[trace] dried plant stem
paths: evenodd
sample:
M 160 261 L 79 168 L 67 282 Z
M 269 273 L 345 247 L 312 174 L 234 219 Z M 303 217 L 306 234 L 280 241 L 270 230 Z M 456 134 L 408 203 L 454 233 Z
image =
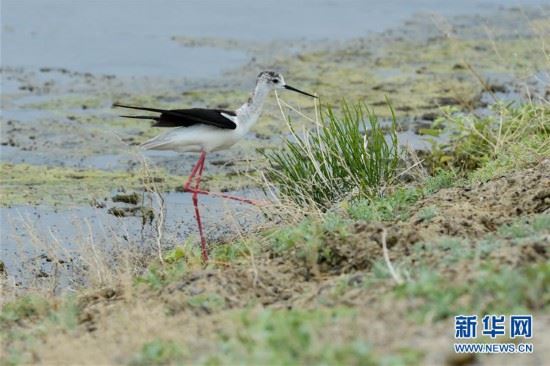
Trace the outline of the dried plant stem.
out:
M 163 231 L 165 219 L 165 209 L 166 209 L 164 197 L 162 195 L 151 174 L 149 167 L 145 158 L 142 154 L 140 154 L 144 175 L 144 179 L 146 190 L 151 193 L 157 198 L 158 202 L 158 211 L 155 216 L 156 217 L 155 224 L 155 228 L 156 236 L 155 240 L 157 252 L 158 257 L 161 264 L 164 265 L 165 264 L 162 251 L 162 247 Z
M 382 231 L 382 244 L 384 260 L 385 260 L 386 264 L 391 275 L 395 282 L 399 285 L 403 284 L 404 282 L 400 275 L 396 272 L 390 260 L 388 251 L 386 238 L 387 236 L 387 230 L 384 228 Z

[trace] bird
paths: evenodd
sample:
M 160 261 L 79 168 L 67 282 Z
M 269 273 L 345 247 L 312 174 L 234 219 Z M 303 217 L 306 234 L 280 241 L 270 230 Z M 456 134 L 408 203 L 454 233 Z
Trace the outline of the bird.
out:
M 255 86 L 248 100 L 236 110 L 198 108 L 182 109 L 164 109 L 126 105 L 117 103 L 112 105 L 116 107 L 157 113 L 154 115 L 123 115 L 119 117 L 138 119 L 146 119 L 154 121 L 152 127 L 165 127 L 171 129 L 141 144 L 140 147 L 147 150 L 170 150 L 183 153 L 190 152 L 200 153 L 199 157 L 183 187 L 184 192 L 192 193 L 192 199 L 201 242 L 201 254 L 204 261 L 208 261 L 208 253 L 198 206 L 198 194 L 211 195 L 255 205 L 253 200 L 220 193 L 216 193 L 200 189 L 200 183 L 207 153 L 228 149 L 245 137 L 251 128 L 258 120 L 262 112 L 263 106 L 271 91 L 281 89 L 293 91 L 314 98 L 318 97 L 286 84 L 283 75 L 274 71 L 262 71 L 257 76 Z

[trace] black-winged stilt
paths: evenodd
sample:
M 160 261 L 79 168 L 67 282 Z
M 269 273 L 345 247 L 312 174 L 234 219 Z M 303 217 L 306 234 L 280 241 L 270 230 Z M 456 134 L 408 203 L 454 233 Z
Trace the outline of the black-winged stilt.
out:
M 286 84 L 282 75 L 271 71 L 264 71 L 258 75 L 255 87 L 248 101 L 236 110 L 208 109 L 199 108 L 170 110 L 114 104 L 114 106 L 160 113 L 160 115 L 152 116 L 141 115 L 137 116 L 128 115 L 120 117 L 155 120 L 154 127 L 176 127 L 142 144 L 141 147 L 145 149 L 164 150 L 171 150 L 179 152 L 200 152 L 200 156 L 184 186 L 184 191 L 193 193 L 192 199 L 197 223 L 201 240 L 201 248 L 203 260 L 207 261 L 208 257 L 205 239 L 198 207 L 198 194 L 211 195 L 253 204 L 254 201 L 244 198 L 218 193 L 214 193 L 200 189 L 200 183 L 205 161 L 206 155 L 209 152 L 227 149 L 243 138 L 258 119 L 261 113 L 263 105 L 270 91 L 277 89 L 286 89 L 316 98 L 314 95 L 302 91 Z M 195 186 L 191 187 L 193 180 L 195 180 Z

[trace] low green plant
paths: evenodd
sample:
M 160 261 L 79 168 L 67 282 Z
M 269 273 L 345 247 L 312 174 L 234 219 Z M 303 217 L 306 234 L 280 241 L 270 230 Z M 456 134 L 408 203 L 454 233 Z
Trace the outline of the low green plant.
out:
M 190 297 L 187 301 L 188 305 L 194 308 L 199 308 L 204 310 L 209 313 L 214 311 L 218 311 L 224 308 L 226 304 L 224 298 L 219 295 L 215 293 L 205 293 L 197 295 Z
M 38 295 L 30 294 L 16 299 L 15 301 L 4 304 L 0 313 L 0 326 L 11 323 L 21 321 L 27 319 L 39 319 L 48 315 L 52 309 L 51 303 L 45 298 Z
M 79 321 L 78 319 L 81 309 L 78 304 L 76 296 L 70 295 L 63 299 L 63 301 L 56 307 L 55 311 L 52 311 L 49 315 L 49 321 L 53 324 L 55 324 L 67 330 L 74 330 L 78 327 Z
M 441 189 L 448 188 L 455 186 L 459 180 L 457 174 L 454 170 L 450 169 L 448 170 L 440 169 L 435 172 L 435 174 L 427 178 L 424 182 L 423 186 L 423 190 L 425 194 L 431 194 L 435 193 Z
M 434 267 L 437 268 L 444 269 L 461 261 L 466 260 L 472 260 L 476 254 L 476 248 L 467 241 L 459 237 L 445 236 L 439 236 L 427 242 L 418 243 L 414 245 L 413 249 L 417 254 L 428 251 L 430 253 L 442 257 L 436 263 Z
M 316 257 L 318 255 L 331 255 L 326 246 L 327 234 L 330 233 L 331 237 L 335 239 L 338 238 L 344 240 L 351 235 L 350 228 L 352 221 L 344 218 L 334 212 L 324 214 L 322 218 L 308 218 L 293 226 L 285 226 L 270 230 L 264 234 L 269 241 L 271 250 L 276 253 L 281 254 L 290 250 L 295 250 L 295 255 L 304 258 Z
M 399 159 L 399 151 L 396 130 L 397 126 L 395 116 L 391 107 L 392 119 L 389 128 L 382 127 L 376 115 L 364 104 L 349 105 L 343 102 L 339 116 L 330 106 L 321 111 L 321 121 L 313 131 L 306 132 L 301 136 L 294 130 L 290 122 L 292 137 L 284 141 L 285 149 L 265 153 L 269 163 L 268 178 L 276 185 L 283 196 L 299 204 L 313 204 L 325 209 L 350 194 L 360 198 L 374 197 L 380 194 L 385 186 L 391 183 L 395 177 Z
M 542 234 L 550 232 L 550 214 L 542 214 L 529 218 L 521 218 L 512 223 L 503 225 L 498 228 L 498 235 L 514 239 L 519 239 L 536 236 L 538 234 Z
M 131 360 L 130 365 L 133 366 L 141 366 L 164 365 L 174 364 L 175 361 L 179 360 L 182 356 L 183 352 L 173 341 L 169 341 L 158 339 L 144 344 L 139 353 Z
M 182 277 L 188 269 L 188 266 L 186 262 L 182 260 L 178 260 L 172 263 L 167 263 L 163 266 L 158 263 L 151 264 L 143 274 L 136 278 L 135 282 L 139 284 L 142 283 L 147 285 L 153 289 L 160 289 L 177 279 Z
M 211 355 L 207 358 L 205 364 L 210 365 L 236 364 L 249 365 L 385 365 L 419 365 L 424 355 L 421 351 L 404 348 L 396 349 L 392 355 L 381 355 L 367 342 L 364 335 L 354 329 L 353 324 L 358 315 L 355 310 L 345 307 L 323 308 L 325 307 L 310 309 L 276 309 L 246 310 L 238 312 L 230 320 L 235 323 L 233 328 L 221 329 L 219 333 L 218 348 L 223 350 L 223 354 Z M 335 329 L 339 329 L 337 338 L 329 336 Z
M 369 221 L 387 221 L 397 219 L 405 219 L 410 215 L 409 208 L 422 197 L 422 191 L 416 188 L 399 188 L 394 192 L 386 196 L 369 199 L 356 200 L 351 202 L 348 208 L 348 213 L 353 219 Z
M 543 214 L 536 216 L 533 220 L 533 227 L 536 232 L 539 232 L 550 231 L 550 214 Z
M 438 215 L 438 211 L 437 207 L 431 206 L 427 207 L 425 207 L 420 210 L 418 214 L 419 219 L 429 222 L 430 221 Z
M 253 251 L 257 249 L 257 245 L 253 240 L 244 238 L 230 243 L 219 244 L 213 247 L 210 254 L 211 261 L 218 262 L 232 262 L 241 258 L 246 258 L 250 256 Z
M 337 365 L 341 364 L 368 365 L 375 365 L 380 364 L 378 356 L 372 351 L 372 347 L 362 338 L 351 334 L 349 341 L 336 343 L 323 336 L 323 329 L 328 329 L 338 323 L 346 324 L 355 316 L 352 310 L 341 308 L 329 310 L 325 309 L 305 310 L 270 310 L 266 309 L 259 312 L 243 311 L 240 316 L 237 334 L 220 334 L 221 347 L 225 350 L 224 359 L 212 357 L 208 360 L 207 364 L 235 364 L 276 365 L 316 364 Z
M 177 246 L 166 253 L 163 258 L 165 262 L 171 264 L 183 259 L 186 257 L 186 253 L 185 248 L 181 246 Z
M 323 229 L 319 221 L 312 219 L 306 219 L 294 226 L 287 226 L 270 231 L 265 235 L 269 238 L 273 251 L 276 253 L 282 253 L 294 248 L 295 247 L 304 243 L 308 243 L 309 246 L 320 246 L 322 242 Z
M 466 291 L 467 287 L 463 284 L 453 284 L 449 281 L 447 281 L 436 271 L 426 268 L 422 268 L 415 276 L 413 280 L 406 283 L 395 288 L 395 294 L 399 297 L 409 298 L 420 304 L 412 314 L 422 320 L 425 318 L 431 318 L 435 320 L 445 319 L 463 308 L 457 307 L 463 305 L 457 305 L 457 299 Z
M 412 280 L 395 288 L 395 294 L 399 297 L 404 297 L 415 300 L 419 305 L 412 314 L 422 320 L 429 318 L 436 320 L 444 319 L 450 316 L 462 313 L 521 312 L 546 309 L 550 304 L 549 288 L 550 280 L 550 264 L 546 263 L 535 264 L 519 268 L 500 268 L 498 264 L 491 263 L 483 266 L 477 270 L 476 276 L 468 281 L 454 282 L 449 280 L 438 271 L 425 268 L 421 269 Z

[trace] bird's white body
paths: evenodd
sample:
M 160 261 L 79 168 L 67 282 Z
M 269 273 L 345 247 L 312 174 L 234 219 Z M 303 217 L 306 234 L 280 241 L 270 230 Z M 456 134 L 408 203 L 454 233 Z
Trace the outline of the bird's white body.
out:
M 226 118 L 232 120 L 236 125 L 236 129 L 224 129 L 209 125 L 197 124 L 187 127 L 178 127 L 168 131 L 142 144 L 141 147 L 145 149 L 158 150 L 171 150 L 179 152 L 199 152 L 203 151 L 208 152 L 223 150 L 232 146 L 244 137 L 260 117 L 263 105 L 270 91 L 275 88 L 259 79 L 251 96 L 248 101 L 235 111 L 235 116 L 225 114 L 221 114 Z M 281 80 L 283 86 L 285 82 Z
M 171 150 L 179 152 L 199 152 L 204 151 L 209 152 L 221 150 L 229 148 L 241 139 L 246 134 L 237 123 L 237 128 L 233 130 L 229 129 L 221 129 L 216 127 L 205 125 L 195 125 L 188 127 L 178 127 L 162 134 L 142 144 L 141 147 L 145 149 L 158 150 Z

